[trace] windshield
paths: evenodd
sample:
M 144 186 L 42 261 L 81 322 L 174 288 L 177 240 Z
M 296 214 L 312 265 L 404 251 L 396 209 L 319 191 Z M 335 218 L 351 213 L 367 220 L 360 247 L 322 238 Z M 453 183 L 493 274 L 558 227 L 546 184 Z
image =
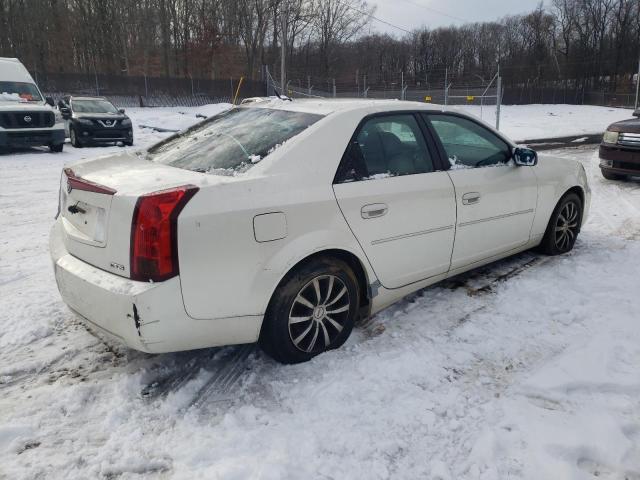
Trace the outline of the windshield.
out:
M 224 175 L 235 175 L 246 171 L 281 145 L 321 119 L 323 115 L 261 108 L 235 108 L 211 118 L 172 138 L 153 147 L 149 151 L 148 158 L 159 163 L 194 171 Z
M 16 82 L 0 81 L 0 93 L 3 99 L 15 99 L 15 101 L 29 101 L 38 102 L 42 101 L 42 97 L 36 86 L 34 84 L 21 82 Z
M 85 100 L 72 100 L 72 107 L 73 111 L 80 113 L 118 113 L 118 109 L 113 105 L 109 101 L 100 99 L 89 99 Z

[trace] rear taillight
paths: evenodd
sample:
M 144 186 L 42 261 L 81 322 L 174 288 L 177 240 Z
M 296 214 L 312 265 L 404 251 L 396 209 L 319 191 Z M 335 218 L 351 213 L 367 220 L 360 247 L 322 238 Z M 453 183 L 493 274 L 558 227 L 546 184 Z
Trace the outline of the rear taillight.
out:
M 138 198 L 133 216 L 131 233 L 130 264 L 131 278 L 140 281 L 164 281 L 179 274 L 177 235 L 177 220 L 180 213 L 187 203 L 199 189 L 191 184 L 180 187 L 156 192 L 144 195 Z

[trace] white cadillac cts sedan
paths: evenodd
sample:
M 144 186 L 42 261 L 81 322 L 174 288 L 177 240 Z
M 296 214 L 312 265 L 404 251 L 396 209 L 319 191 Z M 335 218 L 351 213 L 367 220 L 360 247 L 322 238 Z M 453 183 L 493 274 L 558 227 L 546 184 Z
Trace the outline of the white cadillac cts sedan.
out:
M 66 168 L 62 174 L 59 213 L 51 233 L 50 248 L 61 298 L 93 329 L 114 337 L 134 349 L 156 353 L 258 341 L 273 358 L 286 363 L 302 362 L 345 343 L 357 318 L 373 314 L 410 293 L 441 280 L 532 247 L 553 255 L 571 251 L 588 211 L 591 193 L 581 164 L 553 157 L 538 158 L 535 152 L 520 147 L 478 119 L 433 105 L 397 101 L 281 100 L 254 103 L 219 114 L 138 154 L 127 153 Z

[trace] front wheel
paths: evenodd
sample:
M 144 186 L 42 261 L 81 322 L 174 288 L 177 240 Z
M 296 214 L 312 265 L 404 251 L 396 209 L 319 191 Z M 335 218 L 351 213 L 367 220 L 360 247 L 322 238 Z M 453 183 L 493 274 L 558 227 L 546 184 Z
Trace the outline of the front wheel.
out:
M 583 205 L 579 196 L 574 193 L 569 193 L 561 199 L 552 214 L 540 247 L 543 252 L 549 255 L 558 255 L 566 253 L 572 250 L 574 246 L 581 227 L 583 210 Z
M 82 148 L 82 146 L 83 146 L 78 138 L 74 128 L 70 128 L 70 141 L 71 145 L 75 148 Z
M 288 274 L 278 287 L 269 305 L 260 337 L 260 344 L 264 351 L 279 362 L 289 364 L 304 362 L 323 352 L 340 347 L 347 340 L 354 326 L 360 301 L 360 294 L 357 280 L 351 268 L 343 261 L 332 258 L 316 258 L 304 264 Z

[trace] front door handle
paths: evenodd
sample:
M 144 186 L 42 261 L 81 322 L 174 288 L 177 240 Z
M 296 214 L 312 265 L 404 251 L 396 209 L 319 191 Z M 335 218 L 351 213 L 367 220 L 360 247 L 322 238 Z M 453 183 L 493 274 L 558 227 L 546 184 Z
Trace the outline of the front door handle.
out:
M 361 215 L 363 219 L 368 219 L 380 217 L 384 216 L 388 211 L 388 206 L 385 204 L 371 204 L 361 207 Z
M 462 203 L 465 205 L 470 205 L 477 204 L 480 200 L 481 196 L 480 193 L 476 192 L 471 192 L 464 194 L 462 197 Z

